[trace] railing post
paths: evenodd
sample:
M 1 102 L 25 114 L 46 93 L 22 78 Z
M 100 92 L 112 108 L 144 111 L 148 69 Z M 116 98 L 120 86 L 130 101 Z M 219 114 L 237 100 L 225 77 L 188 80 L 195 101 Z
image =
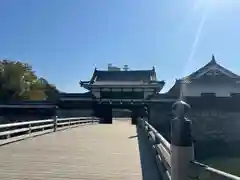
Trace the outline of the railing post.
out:
M 55 114 L 53 117 L 54 128 L 54 132 L 58 131 L 57 130 L 57 116 Z
M 186 103 L 182 101 L 177 101 L 179 102 L 174 103 L 172 108 L 176 118 L 173 119 L 171 123 L 171 180 L 188 180 L 191 173 L 190 162 L 195 159 L 194 158 L 194 154 L 193 143 L 191 132 L 191 121 L 186 118 L 185 116 L 186 112 L 190 109 L 190 106 Z
M 58 107 L 56 106 L 54 109 L 53 122 L 53 129 L 55 133 L 57 130 L 57 111 Z
M 28 133 L 30 135 L 32 131 L 31 128 L 31 124 L 29 124 L 28 127 L 29 128 Z

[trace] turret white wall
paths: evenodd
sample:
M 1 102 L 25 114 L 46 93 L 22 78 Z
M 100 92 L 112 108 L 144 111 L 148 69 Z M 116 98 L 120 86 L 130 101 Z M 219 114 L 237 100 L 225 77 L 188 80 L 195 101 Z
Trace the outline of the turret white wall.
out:
M 240 93 L 240 84 L 237 84 L 213 83 L 212 84 L 208 83 L 209 84 L 205 83 L 207 84 L 183 84 L 181 90 L 181 94 L 184 96 L 201 96 L 201 93 L 216 93 L 216 96 L 219 97 L 229 97 L 231 93 Z

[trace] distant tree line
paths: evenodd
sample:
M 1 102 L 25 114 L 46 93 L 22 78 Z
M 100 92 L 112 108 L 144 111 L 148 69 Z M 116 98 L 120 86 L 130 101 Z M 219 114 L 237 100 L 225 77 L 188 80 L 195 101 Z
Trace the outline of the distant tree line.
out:
M 1 60 L 0 63 L 0 101 L 3 102 L 15 101 L 30 100 L 54 100 L 58 94 L 58 91 L 56 87 L 52 84 L 48 83 L 48 81 L 42 77 L 38 77 L 29 64 L 18 61 L 5 60 Z

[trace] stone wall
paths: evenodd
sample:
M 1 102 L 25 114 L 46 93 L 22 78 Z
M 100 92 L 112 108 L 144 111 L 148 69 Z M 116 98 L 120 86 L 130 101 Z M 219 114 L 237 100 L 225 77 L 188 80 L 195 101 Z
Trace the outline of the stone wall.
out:
M 197 159 L 205 159 L 209 157 L 226 156 L 240 156 L 240 112 L 234 112 L 214 110 L 191 110 L 187 116 L 192 122 L 192 131 L 194 140 L 195 152 Z
M 194 140 L 196 157 L 199 159 L 202 159 L 215 156 L 230 156 L 240 155 L 240 112 L 234 112 L 212 109 L 191 109 L 187 116 L 192 122 L 192 132 Z M 171 120 L 173 116 L 169 110 L 164 111 L 160 107 L 156 105 L 151 107 L 150 118 L 150 123 L 170 141 L 170 128 Z
M 236 141 L 240 141 L 240 112 L 232 112 L 220 110 L 206 109 L 202 110 L 200 109 L 194 110 L 196 109 L 191 109 L 187 116 L 192 122 L 193 136 L 195 140 L 203 141 L 201 140 L 213 140 Z M 165 126 L 166 124 L 170 124 L 170 122 L 173 117 L 171 111 L 163 110 L 157 105 L 150 107 L 150 120 L 151 124 L 157 127 L 160 126 Z
M 193 135 L 193 136 L 196 141 L 209 140 L 220 140 L 228 142 L 229 141 L 240 141 L 240 112 L 227 112 L 215 110 L 192 110 L 188 113 L 187 117 L 192 121 Z
M 57 115 L 59 118 L 74 117 L 89 117 L 93 115 L 93 110 L 88 109 L 90 110 L 88 110 L 74 109 L 61 109 L 57 110 Z
M 167 121 L 171 120 L 167 118 L 168 114 L 167 111 L 164 111 L 160 109 L 162 108 L 158 105 L 151 105 L 153 106 L 149 106 L 149 117 L 150 115 L 149 122 L 150 120 L 151 124 L 158 125 L 163 125 L 167 123 L 169 122 Z
M 161 107 L 161 105 L 154 104 L 149 106 L 149 122 L 162 134 L 169 140 L 170 140 L 170 125 L 172 117 L 171 109 L 170 108 L 168 109 Z

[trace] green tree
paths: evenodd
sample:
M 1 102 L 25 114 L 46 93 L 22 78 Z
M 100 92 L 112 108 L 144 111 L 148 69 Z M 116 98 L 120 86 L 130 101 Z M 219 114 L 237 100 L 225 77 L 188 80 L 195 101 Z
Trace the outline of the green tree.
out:
M 39 80 L 41 83 L 42 90 L 43 90 L 46 96 L 46 99 L 49 100 L 53 101 L 57 99 L 56 98 L 58 97 L 59 92 L 56 87 L 55 85 L 49 83 L 46 79 L 42 78 L 39 78 Z
M 55 87 L 50 86 L 48 82 L 45 79 L 43 84 L 43 78 L 38 78 L 32 68 L 29 64 L 16 61 L 3 60 L 1 61 L 0 62 L 0 99 L 1 101 L 22 100 L 45 100 L 49 98 L 50 93 L 48 94 L 45 92 L 50 92 L 50 89 L 52 92 L 57 91 Z

